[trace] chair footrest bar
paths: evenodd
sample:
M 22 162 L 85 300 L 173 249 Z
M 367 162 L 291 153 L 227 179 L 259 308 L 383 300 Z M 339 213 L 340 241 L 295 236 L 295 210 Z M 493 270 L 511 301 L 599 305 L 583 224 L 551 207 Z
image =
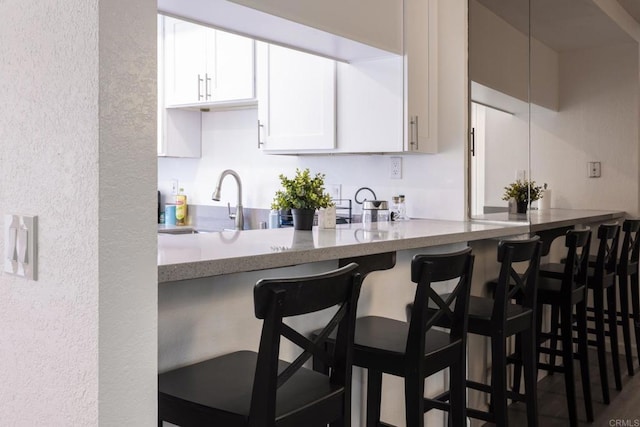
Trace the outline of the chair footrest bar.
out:
M 432 409 L 436 409 L 444 411 L 449 411 L 450 407 L 449 403 L 447 402 L 442 401 L 434 399 L 424 398 L 424 408 L 425 412 L 430 410 Z
M 467 408 L 467 416 L 475 419 L 479 419 L 488 422 L 495 422 L 495 418 L 492 413 L 471 408 Z
M 467 380 L 466 383 L 467 388 L 487 393 L 491 393 L 491 386 L 486 384 L 480 383 L 475 381 Z

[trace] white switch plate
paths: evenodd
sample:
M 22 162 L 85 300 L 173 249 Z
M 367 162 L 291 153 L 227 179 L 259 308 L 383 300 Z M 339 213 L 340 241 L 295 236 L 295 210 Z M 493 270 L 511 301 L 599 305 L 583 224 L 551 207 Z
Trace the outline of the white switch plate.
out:
M 5 273 L 22 277 L 32 280 L 37 280 L 37 216 L 21 215 L 5 215 L 4 227 L 5 245 L 5 251 L 3 263 Z

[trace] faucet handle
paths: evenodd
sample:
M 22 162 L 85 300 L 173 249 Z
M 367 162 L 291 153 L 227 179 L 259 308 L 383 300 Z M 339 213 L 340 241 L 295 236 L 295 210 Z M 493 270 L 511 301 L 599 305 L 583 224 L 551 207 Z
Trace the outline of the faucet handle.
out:
M 230 206 L 230 202 L 228 202 L 228 215 L 230 219 L 235 219 L 236 217 L 236 213 L 232 213 L 231 210 Z

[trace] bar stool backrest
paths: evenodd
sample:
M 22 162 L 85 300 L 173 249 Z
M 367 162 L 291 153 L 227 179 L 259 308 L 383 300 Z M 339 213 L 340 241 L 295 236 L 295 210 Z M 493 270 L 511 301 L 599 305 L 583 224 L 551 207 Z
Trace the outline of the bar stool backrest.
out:
M 638 274 L 638 263 L 640 256 L 640 219 L 627 219 L 623 222 L 622 229 L 624 234 L 619 263 L 619 274 L 623 274 L 627 275 L 634 274 Z
M 565 245 L 568 250 L 562 282 L 561 289 L 561 294 L 570 299 L 570 294 L 574 291 L 584 287 L 585 296 L 586 298 L 586 286 L 588 274 L 588 266 L 591 237 L 591 230 L 587 228 L 579 230 L 568 230 L 566 234 Z
M 594 276 L 596 280 L 601 280 L 605 274 L 615 274 L 617 266 L 619 242 L 620 226 L 616 223 L 614 224 L 603 224 L 598 227 L 598 236 L 599 242 L 594 269 Z
M 507 305 L 510 300 L 516 300 L 521 306 L 532 309 L 536 308 L 537 285 L 542 247 L 542 243 L 537 235 L 527 240 L 503 240 L 498 243 L 497 259 L 501 266 L 498 281 L 495 292 L 492 316 L 492 321 L 498 326 L 505 324 L 507 313 Z M 514 268 L 514 264 L 523 266 L 525 271 L 521 273 Z
M 411 279 L 417 286 L 410 319 L 410 323 L 407 341 L 406 356 L 410 364 L 413 359 L 418 367 L 422 364 L 417 362 L 425 355 L 425 334 L 432 327 L 443 321 L 450 325 L 449 333 L 452 344 L 458 341 L 465 343 L 467 329 L 468 307 L 474 257 L 471 252 L 471 248 L 467 248 L 456 253 L 430 255 L 420 254 L 413 257 L 411 265 Z M 432 284 L 438 282 L 443 282 L 455 279 L 459 280 L 454 288 L 447 296 L 446 301 L 433 289 Z M 439 308 L 436 310 L 428 310 L 430 300 Z
M 352 356 L 357 303 L 360 291 L 361 277 L 357 270 L 359 265 L 352 263 L 344 267 L 327 273 L 304 277 L 277 279 L 261 279 L 254 288 L 254 302 L 255 316 L 259 319 L 264 319 L 253 388 L 250 414 L 256 420 L 275 420 L 276 395 L 277 389 L 293 376 L 310 357 L 316 357 L 331 368 L 330 382 L 335 386 L 344 388 L 345 398 L 350 406 Z M 307 338 L 283 322 L 284 318 L 312 313 L 337 306 L 338 310 L 323 330 L 313 341 Z M 303 349 L 303 353 L 283 371 L 278 374 L 278 363 L 281 335 Z M 334 354 L 328 354 L 324 347 L 325 339 L 337 328 L 337 333 Z

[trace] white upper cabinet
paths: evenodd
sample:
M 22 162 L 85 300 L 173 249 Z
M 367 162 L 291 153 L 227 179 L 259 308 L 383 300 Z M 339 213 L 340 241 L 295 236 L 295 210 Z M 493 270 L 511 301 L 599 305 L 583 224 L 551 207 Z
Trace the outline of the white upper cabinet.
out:
M 163 83 L 165 78 L 164 20 L 164 16 L 158 15 L 158 41 L 157 45 L 158 53 L 158 83 L 157 136 L 157 150 L 158 156 L 169 157 L 183 157 L 196 158 L 201 156 L 201 113 L 197 111 L 191 111 L 165 108 L 165 87 Z
M 165 96 L 165 106 L 172 107 L 196 104 L 200 105 L 231 102 L 241 100 L 249 100 L 254 98 L 254 40 L 177 19 L 165 17 Z
M 265 43 L 257 43 L 258 127 L 258 144 L 264 151 L 272 151 L 303 152 L 313 150 L 328 150 L 336 148 L 336 68 L 335 61 L 321 57 Z
M 437 67 L 437 0 L 404 0 L 404 18 L 405 98 L 404 151 L 422 153 L 435 153 L 437 149 L 437 117 L 438 101 L 437 84 L 438 80 Z

